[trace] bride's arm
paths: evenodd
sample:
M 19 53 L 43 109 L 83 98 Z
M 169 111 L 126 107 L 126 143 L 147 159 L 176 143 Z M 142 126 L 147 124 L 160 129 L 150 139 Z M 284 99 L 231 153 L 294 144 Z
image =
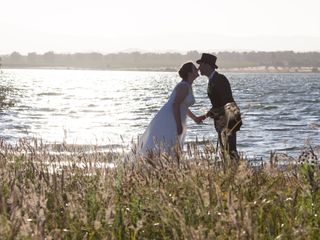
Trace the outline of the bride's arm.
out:
M 176 94 L 175 99 L 173 105 L 173 112 L 177 127 L 177 133 L 178 135 L 182 134 L 183 129 L 182 128 L 181 118 L 180 107 L 181 104 L 187 95 L 188 93 L 188 87 L 185 85 L 180 85 L 176 90 Z

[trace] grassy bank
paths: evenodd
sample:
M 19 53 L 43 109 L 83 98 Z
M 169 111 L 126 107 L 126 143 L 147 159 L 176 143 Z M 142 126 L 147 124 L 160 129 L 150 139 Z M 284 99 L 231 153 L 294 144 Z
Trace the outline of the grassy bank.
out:
M 0 143 L 0 239 L 220 239 L 318 239 L 320 232 L 320 194 L 319 190 L 320 174 L 319 168 L 305 165 L 299 166 L 292 165 L 281 171 L 276 167 L 274 155 L 270 157 L 270 161 L 262 168 L 248 167 L 245 159 L 233 164 L 228 158 L 217 164 L 214 146 L 208 145 L 200 152 L 195 145 L 188 146 L 188 151 L 179 159 L 172 159 L 162 156 L 147 160 L 136 159 L 132 162 L 124 160 L 124 155 L 120 153 L 99 153 L 93 148 L 90 153 L 79 150 L 71 152 L 59 147 L 60 154 L 52 153 L 48 147 L 36 142 L 32 143 L 22 141 L 15 148 L 3 142 Z M 115 167 L 105 167 L 111 163 L 115 163 Z

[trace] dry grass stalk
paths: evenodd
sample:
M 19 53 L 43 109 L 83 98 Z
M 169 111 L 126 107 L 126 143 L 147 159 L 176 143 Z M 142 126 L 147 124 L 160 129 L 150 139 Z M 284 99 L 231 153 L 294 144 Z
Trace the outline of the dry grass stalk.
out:
M 53 146 L 48 146 L 36 140 L 30 141 L 21 140 L 15 147 L 1 141 L 0 146 L 0 235 L 5 239 L 227 239 L 318 239 L 320 226 L 320 195 L 319 191 L 320 173 L 318 168 L 306 165 L 298 166 L 288 166 L 285 170 L 279 169 L 272 160 L 265 167 L 251 168 L 245 159 L 235 162 L 227 157 L 218 162 L 216 149 L 210 143 L 200 149 L 194 144 L 187 145 L 187 152 L 174 159 L 162 153 L 150 159 L 141 158 L 129 159 L 123 154 L 76 148 L 65 145 L 61 145 L 52 152 Z

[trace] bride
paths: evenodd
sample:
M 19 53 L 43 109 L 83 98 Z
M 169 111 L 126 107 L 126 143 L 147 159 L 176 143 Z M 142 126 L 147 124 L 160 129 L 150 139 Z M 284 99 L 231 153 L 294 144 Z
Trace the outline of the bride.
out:
M 175 87 L 168 100 L 155 116 L 139 140 L 138 149 L 137 149 L 139 153 L 145 156 L 151 156 L 155 153 L 164 152 L 170 155 L 174 154 L 174 147 L 179 146 L 181 150 L 185 139 L 186 129 L 186 119 L 187 115 L 197 123 L 201 123 L 203 119 L 194 115 L 188 108 L 195 103 L 192 87 L 193 82 L 199 75 L 196 66 L 191 62 L 186 62 L 180 69 L 178 73 L 182 80 Z

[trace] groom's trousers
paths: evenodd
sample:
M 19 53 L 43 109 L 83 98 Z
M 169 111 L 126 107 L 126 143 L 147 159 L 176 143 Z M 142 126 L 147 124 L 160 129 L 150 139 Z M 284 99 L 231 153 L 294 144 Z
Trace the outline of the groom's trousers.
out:
M 220 145 L 222 150 L 227 150 L 231 158 L 234 159 L 238 160 L 239 159 L 239 155 L 238 154 L 236 144 L 237 146 L 236 136 L 236 132 L 235 132 L 227 137 L 227 139 L 225 139 L 224 135 L 223 137 L 221 132 L 219 132 L 218 135 Z

